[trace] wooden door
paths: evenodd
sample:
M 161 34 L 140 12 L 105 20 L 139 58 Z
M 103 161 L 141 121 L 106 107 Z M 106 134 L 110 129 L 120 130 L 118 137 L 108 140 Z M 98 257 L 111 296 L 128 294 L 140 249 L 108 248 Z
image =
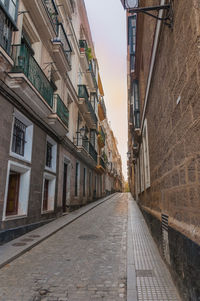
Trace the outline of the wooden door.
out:
M 15 172 L 10 172 L 9 178 L 8 193 L 7 200 L 6 215 L 16 215 L 18 212 L 18 208 L 19 192 L 20 178 L 20 174 Z

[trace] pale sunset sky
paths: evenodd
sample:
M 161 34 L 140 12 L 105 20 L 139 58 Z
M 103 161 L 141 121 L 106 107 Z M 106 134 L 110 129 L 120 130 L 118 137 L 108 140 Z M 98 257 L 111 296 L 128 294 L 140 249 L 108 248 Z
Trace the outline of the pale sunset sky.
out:
M 104 90 L 105 97 L 104 98 L 107 110 L 107 115 L 108 119 L 111 123 L 111 127 L 118 142 L 118 149 L 122 157 L 123 173 L 126 180 L 127 178 L 127 141 L 128 137 L 127 128 L 127 88 L 126 55 L 126 16 L 120 0 L 85 0 L 86 7 L 94 43 L 96 56 L 98 60 L 99 68 Z

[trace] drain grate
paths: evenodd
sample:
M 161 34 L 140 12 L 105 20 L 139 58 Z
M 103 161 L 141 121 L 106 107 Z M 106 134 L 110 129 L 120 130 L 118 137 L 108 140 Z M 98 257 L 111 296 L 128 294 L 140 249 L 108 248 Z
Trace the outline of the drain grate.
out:
M 27 243 L 20 242 L 19 243 L 15 243 L 11 245 L 13 246 L 25 246 L 26 244 Z
M 136 277 L 154 277 L 154 271 L 152 270 L 136 270 Z
M 34 239 L 28 238 L 24 238 L 26 239 L 21 239 L 22 242 L 29 242 L 34 241 Z
M 40 237 L 40 235 L 32 234 L 34 235 L 29 235 L 29 237 L 36 238 Z
M 93 240 L 98 238 L 98 236 L 91 234 L 86 234 L 88 235 L 83 235 L 79 236 L 79 239 L 84 240 Z

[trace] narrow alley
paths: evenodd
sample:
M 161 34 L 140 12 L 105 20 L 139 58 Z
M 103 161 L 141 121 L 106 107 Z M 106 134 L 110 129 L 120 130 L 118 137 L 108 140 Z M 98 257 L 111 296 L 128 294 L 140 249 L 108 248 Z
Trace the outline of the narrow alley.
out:
M 173 284 L 169 273 L 165 266 L 149 233 L 143 218 L 136 204 L 129 193 L 119 194 L 113 196 L 80 217 L 15 260 L 4 266 L 0 273 L 0 301 L 93 301 L 97 300 L 112 301 L 125 300 L 140 301 L 171 301 L 176 301 L 180 300 Z M 33 238 L 36 230 L 26 235 Z M 23 236 L 14 241 L 26 241 Z M 15 248 L 13 241 L 9 248 Z

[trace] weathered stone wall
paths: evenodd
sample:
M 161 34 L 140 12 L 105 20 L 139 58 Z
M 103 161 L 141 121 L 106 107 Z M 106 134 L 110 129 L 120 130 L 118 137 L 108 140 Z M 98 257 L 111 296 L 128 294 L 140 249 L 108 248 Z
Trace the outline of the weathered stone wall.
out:
M 141 205 L 147 208 L 155 217 L 155 211 L 161 218 L 161 212 L 169 216 L 169 242 L 171 261 L 171 265 L 179 279 L 178 283 L 184 283 L 187 292 L 184 292 L 185 299 L 193 301 L 199 300 L 197 287 L 199 283 L 192 281 L 198 271 L 200 275 L 200 266 L 194 260 L 190 261 L 191 255 L 196 245 L 194 256 L 199 256 L 200 232 L 200 138 L 200 69 L 200 3 L 196 0 L 174 0 L 174 25 L 172 30 L 164 26 L 162 27 L 158 49 L 148 102 L 146 116 L 148 124 L 148 132 L 150 163 L 151 187 L 140 195 Z M 143 33 L 143 50 L 151 46 L 147 39 L 149 32 L 147 17 L 145 15 Z M 187 246 L 187 251 L 178 252 L 179 258 L 175 260 L 177 249 L 177 235 L 183 248 Z M 178 261 L 181 265 L 182 272 L 179 274 Z M 158 232 L 155 227 L 153 233 L 157 238 Z M 160 239 L 156 238 L 158 244 Z

